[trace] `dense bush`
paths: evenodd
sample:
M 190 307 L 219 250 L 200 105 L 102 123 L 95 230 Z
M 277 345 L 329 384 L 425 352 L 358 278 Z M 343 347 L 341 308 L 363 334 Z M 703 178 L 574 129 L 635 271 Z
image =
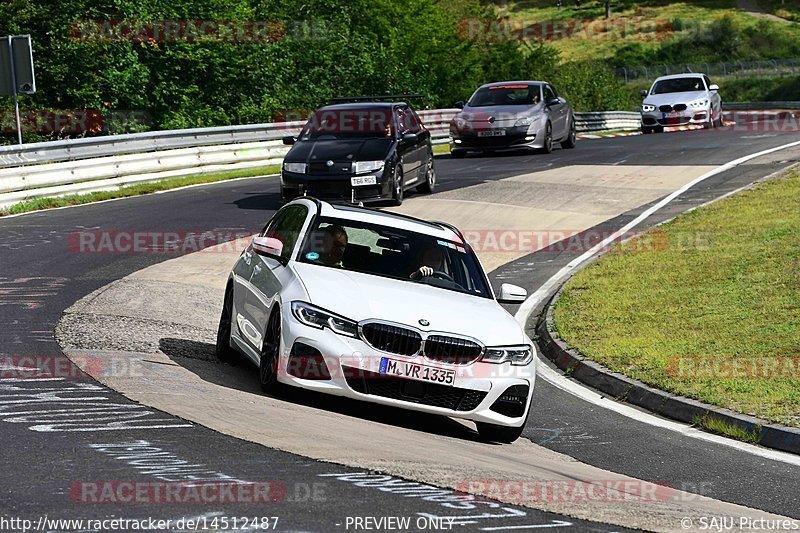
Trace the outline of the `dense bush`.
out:
M 764 20 L 746 24 L 730 16 L 725 16 L 707 24 L 698 24 L 688 19 L 676 19 L 670 22 L 675 32 L 673 37 L 655 47 L 642 43 L 628 43 L 620 46 L 611 62 L 616 66 L 628 66 L 665 64 L 676 65 L 684 63 L 703 63 L 768 60 L 772 59 L 800 57 L 800 43 L 795 30 Z

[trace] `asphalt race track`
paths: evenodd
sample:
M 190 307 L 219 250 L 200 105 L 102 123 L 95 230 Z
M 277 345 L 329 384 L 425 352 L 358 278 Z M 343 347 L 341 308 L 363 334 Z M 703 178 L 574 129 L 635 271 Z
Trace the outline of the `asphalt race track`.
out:
M 535 528 L 616 531 L 620 528 L 544 512 L 487 500 L 467 510 L 448 507 L 439 502 L 369 487 L 369 472 L 314 460 L 240 440 L 135 403 L 69 367 L 52 333 L 64 310 L 89 293 L 151 265 L 175 258 L 174 254 L 75 253 L 75 234 L 86 231 L 187 232 L 216 231 L 239 235 L 258 231 L 279 205 L 277 178 L 268 177 L 220 183 L 141 197 L 0 219 L 0 354 L 14 358 L 22 367 L 41 366 L 40 372 L 0 368 L 0 424 L 4 436 L 1 502 L 5 515 L 36 519 L 46 513 L 49 519 L 124 517 L 175 519 L 183 517 L 278 517 L 277 531 L 327 531 L 365 529 L 352 522 L 353 517 L 427 517 L 427 529 L 458 528 L 462 530 L 522 530 Z M 583 401 L 539 378 L 533 400 L 534 409 L 523 436 L 531 442 L 596 467 L 716 499 L 800 519 L 800 497 L 796 487 L 800 464 L 756 456 L 740 449 L 701 440 L 630 419 Z M 438 160 L 438 198 L 480 203 L 480 186 L 523 175 L 554 171 L 554 179 L 536 186 L 542 210 L 558 202 L 563 187 L 570 186 L 569 168 L 592 168 L 595 173 L 618 171 L 613 167 L 675 167 L 677 175 L 687 167 L 714 167 L 748 154 L 800 140 L 800 135 L 723 129 L 582 141 L 575 150 L 556 150 L 552 155 L 507 155 Z M 94 503 L 85 491 L 101 481 L 168 481 L 177 475 L 136 461 L 136 452 L 169 459 L 199 480 L 243 480 L 270 484 L 274 502 L 258 505 L 158 504 Z M 691 189 L 647 222 L 658 222 L 795 163 L 800 151 L 778 151 L 718 175 Z M 493 282 L 510 281 L 534 290 L 576 254 L 547 250 L 515 257 L 492 272 Z M 651 193 L 646 202 L 610 217 L 597 214 L 604 229 L 621 226 L 663 195 Z M 436 433 L 435 422 L 427 421 L 414 427 Z M 79 527 L 51 525 L 48 530 L 74 531 Z M 590 198 L 599 191 L 581 180 Z M 338 435 L 331 434 L 329 445 L 335 449 Z M 468 200 L 458 195 L 469 186 Z M 589 216 L 584 227 L 594 226 Z

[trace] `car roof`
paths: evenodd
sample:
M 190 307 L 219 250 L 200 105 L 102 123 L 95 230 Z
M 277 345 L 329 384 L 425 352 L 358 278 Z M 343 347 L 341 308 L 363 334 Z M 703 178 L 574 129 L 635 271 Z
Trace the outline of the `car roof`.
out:
M 318 109 L 317 111 L 339 110 L 362 109 L 386 109 L 390 110 L 398 106 L 408 105 L 407 103 L 400 101 L 395 102 L 358 102 L 335 104 L 324 106 Z
M 292 203 L 302 203 L 316 205 L 320 215 L 326 217 L 378 224 L 404 230 L 411 231 L 451 241 L 462 242 L 462 238 L 455 229 L 444 223 L 428 221 L 398 213 L 359 206 L 354 204 L 347 204 L 331 203 L 308 197 L 295 199 Z
M 655 81 L 666 80 L 670 79 L 691 78 L 701 78 L 706 75 L 702 73 L 685 73 L 683 74 L 676 74 L 663 76 L 656 79 Z
M 519 84 L 527 84 L 531 85 L 536 84 L 542 85 L 543 84 L 549 84 L 549 82 L 541 81 L 531 81 L 518 80 L 514 81 L 505 81 L 488 83 L 480 86 L 479 88 L 508 85 Z

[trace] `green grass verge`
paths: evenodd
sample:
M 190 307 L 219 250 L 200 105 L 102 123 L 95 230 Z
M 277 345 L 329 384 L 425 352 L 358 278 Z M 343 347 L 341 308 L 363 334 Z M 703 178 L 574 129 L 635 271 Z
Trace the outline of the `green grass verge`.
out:
M 204 174 L 197 174 L 126 186 L 116 190 L 95 192 L 83 194 L 76 194 L 58 197 L 37 198 L 22 202 L 0 210 L 0 216 L 4 216 L 57 207 L 80 205 L 105 200 L 135 196 L 173 189 L 191 185 L 217 182 L 236 178 L 275 174 L 280 171 L 280 165 L 270 165 L 268 166 Z
M 607 255 L 576 275 L 566 286 L 554 309 L 558 334 L 583 355 L 612 369 L 661 389 L 779 423 L 800 428 L 800 212 L 800 173 L 796 172 L 685 215 L 612 250 Z

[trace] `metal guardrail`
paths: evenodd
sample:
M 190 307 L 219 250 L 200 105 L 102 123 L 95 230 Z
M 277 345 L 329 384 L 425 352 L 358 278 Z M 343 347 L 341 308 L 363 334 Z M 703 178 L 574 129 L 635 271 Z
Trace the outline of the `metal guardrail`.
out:
M 280 163 L 288 148 L 281 141 L 281 137 L 298 134 L 304 122 L 277 123 L 150 132 L 0 147 L 0 208 L 31 198 L 79 193 L 191 174 L 248 168 Z M 640 116 L 638 112 L 613 111 L 575 114 L 577 132 L 593 132 L 607 130 L 634 130 L 640 128 Z M 434 144 L 449 143 L 449 126 L 458 109 L 420 111 L 420 116 L 432 134 Z M 737 109 L 776 108 L 800 108 L 800 102 L 790 103 L 776 102 L 763 106 L 759 104 L 739 104 Z

